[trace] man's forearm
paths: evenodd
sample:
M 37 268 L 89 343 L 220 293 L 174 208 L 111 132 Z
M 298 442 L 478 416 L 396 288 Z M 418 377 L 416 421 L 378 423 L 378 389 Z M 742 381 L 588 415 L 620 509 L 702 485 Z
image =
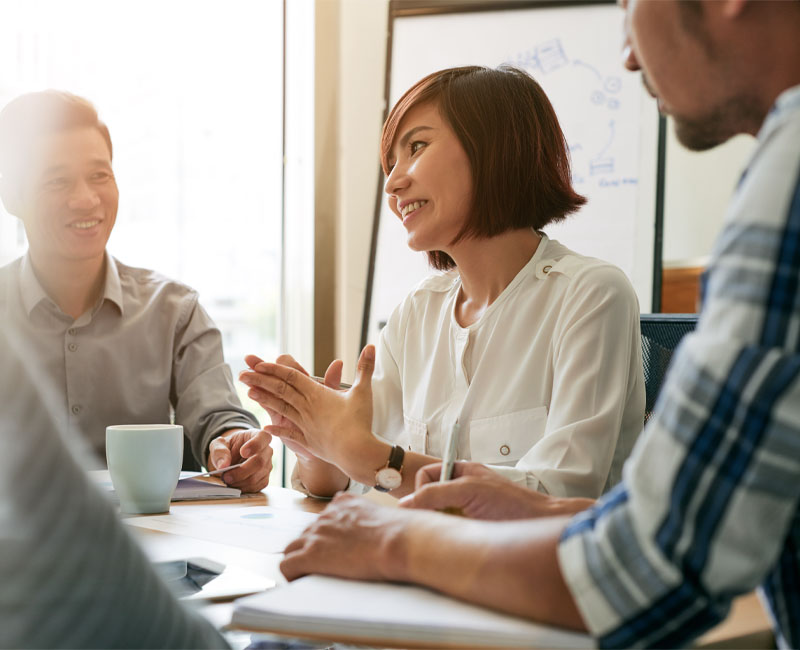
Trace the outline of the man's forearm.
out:
M 431 513 L 414 519 L 397 538 L 387 544 L 387 560 L 394 572 L 393 579 L 425 585 L 458 598 L 544 623 L 585 631 L 585 626 L 561 574 L 557 556 L 558 541 L 567 521 L 568 517 L 548 517 L 536 520 L 493 523 L 470 521 L 436 513 Z

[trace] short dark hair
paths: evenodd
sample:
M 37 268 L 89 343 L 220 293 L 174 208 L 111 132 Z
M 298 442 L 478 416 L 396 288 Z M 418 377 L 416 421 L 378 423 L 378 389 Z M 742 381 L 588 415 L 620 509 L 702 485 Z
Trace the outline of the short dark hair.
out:
M 469 159 L 473 180 L 472 209 L 466 223 L 454 241 L 467 237 L 491 237 L 513 229 L 532 228 L 539 229 L 550 223 L 562 220 L 585 204 L 586 199 L 574 191 L 571 182 L 570 161 L 567 143 L 552 105 L 540 85 L 526 72 L 511 66 L 492 67 L 466 66 L 442 70 L 422 78 L 402 96 L 391 110 L 384 124 L 381 141 L 381 162 L 384 173 L 389 174 L 389 159 L 399 123 L 411 108 L 428 103 L 434 104 L 457 136 Z M 443 251 L 429 251 L 428 258 L 434 268 L 446 270 L 455 266 L 454 261 Z
M 17 181 L 26 173 L 31 162 L 30 156 L 31 144 L 38 138 L 44 135 L 78 127 L 94 127 L 100 132 L 108 147 L 110 156 L 114 155 L 108 127 L 100 120 L 96 109 L 88 100 L 68 92 L 55 90 L 45 90 L 21 95 L 7 104 L 0 113 L 0 172 L 6 181 L 10 180 Z

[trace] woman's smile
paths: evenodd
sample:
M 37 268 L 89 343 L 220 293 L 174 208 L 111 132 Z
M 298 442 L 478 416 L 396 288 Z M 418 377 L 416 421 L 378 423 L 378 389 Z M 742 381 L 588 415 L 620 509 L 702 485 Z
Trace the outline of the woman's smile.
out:
M 401 218 L 404 224 L 413 216 L 417 214 L 428 202 L 427 200 L 423 200 L 419 201 L 412 201 L 404 205 L 400 210 Z
M 468 157 L 456 134 L 442 117 L 437 106 L 431 102 L 412 107 L 398 124 L 398 135 L 391 148 L 391 163 L 384 190 L 389 196 L 390 207 L 401 220 L 407 231 L 409 248 L 419 251 L 447 251 L 464 226 L 470 210 L 472 190 L 472 173 Z

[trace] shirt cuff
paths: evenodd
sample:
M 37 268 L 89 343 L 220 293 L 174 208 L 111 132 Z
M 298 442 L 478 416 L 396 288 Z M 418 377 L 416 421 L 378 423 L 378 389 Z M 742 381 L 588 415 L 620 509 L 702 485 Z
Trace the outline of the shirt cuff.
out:
M 490 469 L 514 483 L 545 494 L 549 494 L 545 487 L 537 477 L 531 473 L 524 470 L 509 466 L 493 465 L 485 465 Z
M 293 469 L 290 479 L 290 483 L 292 488 L 310 497 L 325 500 L 331 500 L 333 496 L 322 496 L 311 493 L 302 481 L 299 474 L 299 465 L 296 464 Z M 361 485 L 351 480 L 350 479 L 347 486 L 342 492 L 354 492 L 352 486 L 358 486 Z M 355 493 L 360 494 L 360 491 Z
M 577 607 L 591 635 L 597 638 L 617 625 L 619 617 L 615 610 L 610 606 L 604 595 L 595 582 L 589 570 L 585 553 L 585 543 L 584 534 L 574 534 L 569 537 L 562 538 L 557 549 L 558 560 L 562 575 L 571 593 Z

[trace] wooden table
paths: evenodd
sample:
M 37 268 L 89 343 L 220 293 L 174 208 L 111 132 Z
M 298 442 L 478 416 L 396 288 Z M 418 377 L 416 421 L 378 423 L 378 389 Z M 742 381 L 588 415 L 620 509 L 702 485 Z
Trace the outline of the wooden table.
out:
M 195 556 L 201 556 L 229 565 L 248 570 L 281 584 L 286 582 L 278 568 L 283 554 L 260 552 L 201 539 L 135 527 L 130 528 L 153 561 L 162 561 Z M 769 621 L 756 595 L 751 593 L 736 600 L 728 618 L 700 638 L 695 645 L 705 648 L 772 648 L 774 643 Z M 310 498 L 291 489 L 268 487 L 262 493 L 239 499 L 177 503 L 173 503 L 171 507 L 174 511 L 200 504 L 204 505 L 215 504 L 221 507 L 261 506 L 318 513 L 326 507 L 327 501 Z M 231 604 L 218 604 L 204 608 L 203 613 L 219 627 L 226 625 L 230 620 L 232 609 Z
M 174 559 L 201 556 L 223 563 L 251 570 L 265 577 L 284 582 L 278 567 L 282 554 L 256 551 L 191 537 L 131 526 L 130 529 L 140 542 L 150 558 L 155 561 L 166 561 Z M 171 513 L 200 505 L 213 505 L 221 507 L 261 506 L 318 513 L 327 505 L 328 501 L 309 498 L 295 490 L 273 487 L 268 487 L 261 493 L 242 498 L 211 501 L 177 502 L 171 504 Z

